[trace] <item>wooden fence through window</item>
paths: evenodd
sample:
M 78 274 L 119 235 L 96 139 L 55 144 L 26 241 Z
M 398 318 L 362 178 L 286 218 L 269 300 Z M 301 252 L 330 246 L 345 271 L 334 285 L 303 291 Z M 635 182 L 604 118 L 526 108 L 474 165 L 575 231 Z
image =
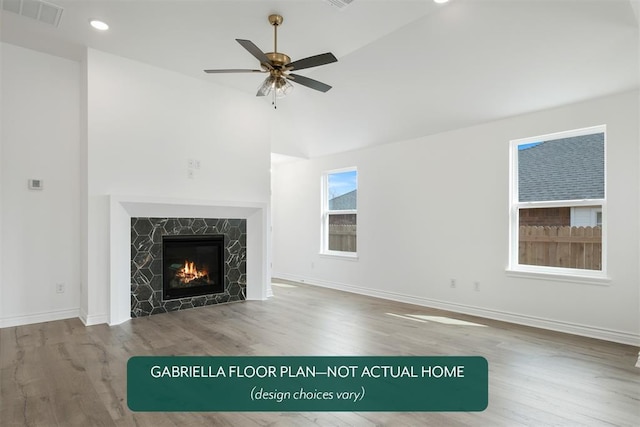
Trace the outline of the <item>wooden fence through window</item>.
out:
M 352 224 L 329 224 L 329 249 L 335 251 L 356 252 L 356 225 Z
M 520 226 L 519 231 L 519 263 L 529 265 L 560 267 L 596 270 L 602 270 L 602 234 L 601 227 L 578 227 L 562 226 L 558 227 L 548 226 Z

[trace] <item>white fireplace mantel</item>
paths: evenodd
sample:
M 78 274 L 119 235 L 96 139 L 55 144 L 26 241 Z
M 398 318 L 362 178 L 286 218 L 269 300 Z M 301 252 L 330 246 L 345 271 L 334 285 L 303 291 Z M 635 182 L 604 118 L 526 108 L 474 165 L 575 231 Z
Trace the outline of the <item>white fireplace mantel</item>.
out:
M 246 295 L 248 300 L 264 300 L 271 294 L 268 257 L 269 209 L 267 203 L 237 202 L 180 199 L 137 196 L 121 196 L 111 195 L 110 200 L 110 255 L 109 278 L 110 292 L 109 325 L 116 325 L 129 320 L 131 307 L 130 298 L 131 275 L 130 271 L 131 217 L 202 218 L 235 218 L 247 220 L 247 284 Z

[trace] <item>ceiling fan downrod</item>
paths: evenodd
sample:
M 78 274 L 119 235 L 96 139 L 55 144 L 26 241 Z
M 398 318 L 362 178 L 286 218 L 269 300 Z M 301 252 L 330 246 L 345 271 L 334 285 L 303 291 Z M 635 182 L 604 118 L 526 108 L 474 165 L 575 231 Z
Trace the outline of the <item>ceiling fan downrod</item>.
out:
M 278 68 L 283 67 L 291 62 L 290 57 L 283 53 L 278 53 L 277 42 L 277 28 L 281 25 L 283 21 L 283 17 L 280 15 L 273 14 L 275 15 L 270 15 L 268 19 L 270 23 L 274 28 L 274 51 L 265 53 L 266 57 L 272 62 L 270 63 Z
M 268 19 L 270 23 L 274 28 L 274 53 L 277 53 L 277 30 L 278 26 L 282 24 L 284 18 L 280 15 L 274 14 L 271 14 Z

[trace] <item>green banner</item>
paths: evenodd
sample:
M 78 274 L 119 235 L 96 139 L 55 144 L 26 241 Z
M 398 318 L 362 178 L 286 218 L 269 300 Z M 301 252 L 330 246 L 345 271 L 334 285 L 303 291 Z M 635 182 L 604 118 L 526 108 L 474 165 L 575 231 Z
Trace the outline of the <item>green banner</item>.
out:
M 136 411 L 404 411 L 483 411 L 488 405 L 488 365 L 485 358 L 476 356 L 446 357 L 406 356 L 340 357 L 336 356 L 322 357 L 221 357 L 141 356 L 129 358 L 127 369 L 127 397 L 129 409 Z

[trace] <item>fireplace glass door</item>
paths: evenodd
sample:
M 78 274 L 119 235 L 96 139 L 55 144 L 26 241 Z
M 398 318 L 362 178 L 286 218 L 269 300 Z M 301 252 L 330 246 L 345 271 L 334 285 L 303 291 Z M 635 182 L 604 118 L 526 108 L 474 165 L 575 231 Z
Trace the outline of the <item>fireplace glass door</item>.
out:
M 210 294 L 224 293 L 224 260 L 225 248 L 223 235 L 185 236 L 163 236 L 163 299 L 166 300 Z

